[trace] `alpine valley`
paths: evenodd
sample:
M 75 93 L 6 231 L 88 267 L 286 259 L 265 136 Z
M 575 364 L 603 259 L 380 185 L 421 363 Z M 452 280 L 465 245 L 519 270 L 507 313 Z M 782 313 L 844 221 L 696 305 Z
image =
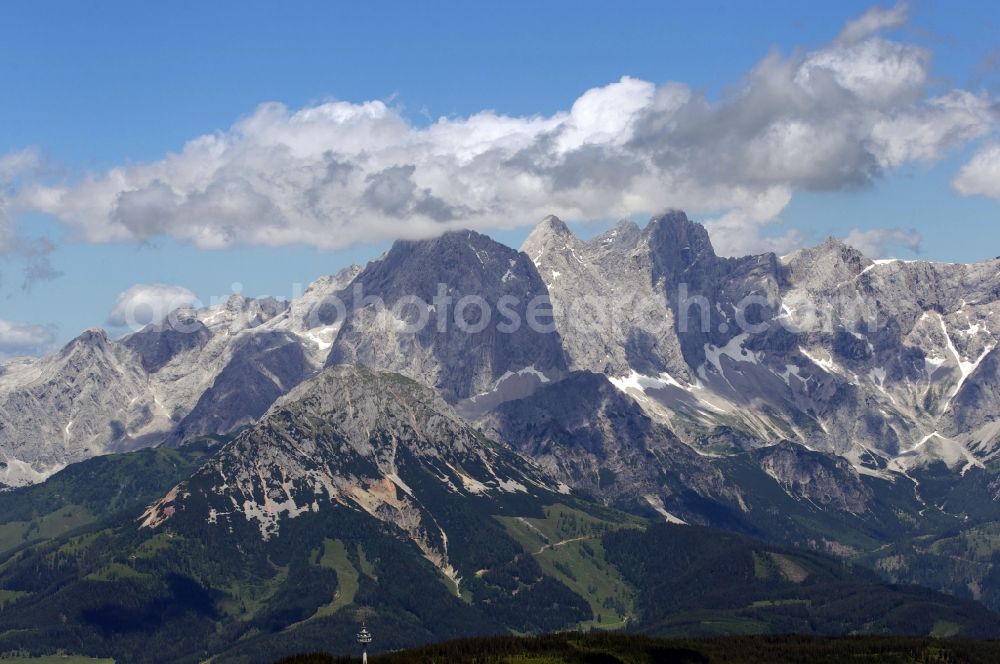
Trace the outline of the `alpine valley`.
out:
M 376 636 L 373 653 L 470 636 L 586 629 L 633 631 L 666 638 L 773 633 L 1000 638 L 1000 259 L 970 265 L 871 259 L 836 239 L 784 256 L 718 257 L 704 228 L 675 210 L 639 227 L 627 221 L 586 242 L 553 216 L 543 220 L 518 251 L 469 230 L 395 245 L 377 261 L 318 280 L 293 302 L 232 296 L 224 305 L 182 311 L 119 340 L 90 329 L 49 357 L 13 359 L 0 366 L 0 651 L 30 655 L 65 653 L 125 662 L 266 662 L 309 651 L 351 652 L 362 620 Z

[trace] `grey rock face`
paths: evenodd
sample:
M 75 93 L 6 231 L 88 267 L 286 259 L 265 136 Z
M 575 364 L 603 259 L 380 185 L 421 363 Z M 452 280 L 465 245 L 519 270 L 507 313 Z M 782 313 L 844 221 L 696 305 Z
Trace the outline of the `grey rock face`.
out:
M 940 429 L 943 434 L 954 439 L 969 439 L 973 451 L 984 456 L 992 456 L 1000 445 L 1000 408 L 1000 349 L 991 349 L 985 354 L 952 397 L 948 410 L 942 416 Z
M 40 359 L 15 361 L 4 366 L 5 371 L 0 377 L 0 460 L 4 464 L 0 473 L 0 483 L 15 486 L 35 482 L 71 463 L 96 455 L 129 448 L 133 440 L 154 424 L 160 415 L 149 395 L 146 375 L 138 355 L 109 340 L 102 330 L 88 330 L 52 356 Z
M 40 481 L 63 466 L 101 454 L 171 441 L 177 442 L 208 433 L 226 433 L 251 423 L 276 399 L 320 368 L 338 329 L 312 314 L 314 309 L 345 286 L 360 270 L 349 268 L 338 275 L 318 280 L 291 304 L 270 298 L 256 299 L 234 296 L 224 303 L 203 309 L 175 312 L 162 323 L 149 326 L 118 341 L 108 339 L 103 330 L 88 331 L 54 355 L 39 359 L 17 359 L 0 366 L 0 484 L 19 485 Z
M 901 472 L 935 458 L 963 468 L 980 463 L 997 449 L 999 430 L 988 413 L 996 410 L 988 360 L 1000 334 L 1000 260 L 969 266 L 896 261 L 873 261 L 835 238 L 779 260 L 772 254 L 731 259 L 716 257 L 704 228 L 676 212 L 653 219 L 643 231 L 628 222 L 589 242 L 581 242 L 557 219 L 543 221 L 523 246 L 535 262 L 555 301 L 556 319 L 572 368 L 604 373 L 685 442 L 705 449 L 720 442 L 713 431 L 739 431 L 737 449 L 789 439 L 825 452 L 842 455 L 863 472 L 885 475 L 860 461 L 873 455 L 882 459 L 880 466 Z M 596 312 L 587 300 L 597 293 L 608 293 Z
M 874 263 L 859 251 L 835 238 L 831 237 L 818 246 L 797 251 L 785 258 L 784 264 L 789 268 L 789 275 L 794 285 L 802 285 L 814 289 L 833 289 L 858 277 L 861 273 L 870 268 Z
M 850 465 L 844 459 L 811 453 L 801 446 L 786 441 L 760 450 L 755 455 L 764 471 L 783 487 L 792 496 L 806 500 L 824 509 L 833 509 L 854 514 L 862 514 L 867 508 L 873 496 L 871 489 L 864 484 Z
M 644 234 L 632 222 L 622 222 L 609 232 L 589 242 L 578 241 L 561 220 L 551 217 L 539 225 L 522 246 L 522 250 L 535 263 L 551 297 L 556 323 L 572 369 L 617 375 L 628 374 L 633 365 L 650 374 L 671 373 L 683 377 L 688 376 L 679 342 L 673 331 L 675 315 L 668 305 L 666 293 L 658 289 L 652 280 L 649 252 Z
M 208 328 L 192 314 L 168 319 L 162 323 L 150 325 L 124 339 L 121 344 L 135 351 L 142 359 L 143 368 L 149 373 L 155 373 L 175 357 L 183 352 L 202 347 L 208 342 L 212 335 Z
M 933 458 L 964 467 L 978 463 L 968 451 L 974 449 L 981 455 L 993 453 L 989 432 L 974 433 L 982 422 L 972 423 L 967 413 L 955 415 L 952 407 L 966 399 L 975 402 L 973 383 L 967 382 L 997 343 L 999 262 L 995 260 L 973 265 L 952 265 L 896 261 L 869 261 L 848 255 L 835 243 L 825 243 L 826 256 L 842 257 L 839 273 L 832 276 L 839 263 L 828 263 L 825 271 L 798 269 L 795 255 L 789 261 L 794 286 L 782 295 L 786 307 L 793 311 L 803 302 L 822 302 L 832 331 L 804 331 L 798 335 L 799 351 L 829 377 L 828 383 L 837 384 L 837 399 L 821 399 L 821 392 L 809 395 L 828 435 L 862 444 L 889 458 L 899 458 L 901 468 Z M 929 436 L 938 440 L 934 445 L 924 446 Z M 978 401 L 986 413 L 992 409 L 987 403 Z M 844 447 L 823 446 L 844 453 Z
M 250 424 L 262 415 L 278 398 L 292 389 L 314 371 L 299 340 L 288 332 L 264 331 L 259 333 L 242 337 L 233 344 L 232 358 L 216 377 L 211 387 L 204 392 L 192 410 L 179 424 L 172 437 L 177 442 L 208 434 L 224 434 Z
M 708 524 L 741 529 L 752 523 L 780 522 L 791 507 L 815 514 L 839 512 L 842 522 L 861 529 L 879 528 L 878 519 L 870 514 L 877 504 L 873 491 L 847 459 L 806 449 L 801 444 L 785 441 L 747 451 L 745 435 L 732 428 L 718 427 L 700 441 L 700 448 L 723 451 L 719 454 L 702 454 L 679 440 L 668 427 L 648 416 L 640 404 L 599 374 L 575 371 L 562 381 L 542 389 L 530 397 L 503 404 L 479 422 L 484 429 L 537 462 L 550 476 L 596 499 L 674 521 Z M 826 545 L 840 546 L 831 539 Z
M 436 239 L 417 242 L 397 242 L 383 258 L 369 265 L 344 292 L 347 315 L 327 360 L 327 366 L 352 362 L 409 376 L 438 390 L 450 404 L 495 391 L 504 378 L 526 371 L 548 381 L 564 373 L 566 365 L 558 333 L 538 332 L 526 323 L 530 309 L 545 304 L 546 288 L 528 257 L 475 232 L 465 231 L 448 233 Z M 357 299 L 362 292 L 364 300 L 380 302 L 384 307 Z M 551 322 L 543 316 L 537 317 L 543 325 Z M 448 299 L 434 304 L 439 294 Z
M 321 277 L 307 287 L 302 295 L 293 299 L 285 311 L 265 324 L 268 329 L 293 333 L 302 340 L 305 349 L 315 363 L 322 365 L 326 358 L 343 321 L 337 306 L 341 300 L 342 291 L 348 287 L 363 269 L 359 266 L 352 265 L 331 276 Z
M 614 481 L 610 479 L 627 467 L 629 480 L 643 475 L 647 480 L 655 475 L 654 450 L 681 446 L 669 431 L 654 424 L 635 402 L 617 390 L 603 375 L 586 372 L 574 372 L 558 383 L 541 389 L 531 397 L 502 404 L 483 420 L 498 437 L 534 459 L 555 476 L 575 486 L 600 494 Z
M 621 377 L 632 372 L 653 376 L 665 373 L 678 380 L 693 380 L 695 370 L 705 361 L 705 343 L 723 346 L 739 333 L 735 323 L 736 303 L 752 294 L 767 302 L 766 314 L 776 308 L 783 273 L 774 255 L 736 259 L 717 258 L 705 229 L 678 211 L 653 219 L 643 231 L 631 222 L 620 222 L 612 230 L 588 242 L 579 242 L 560 221 L 550 217 L 536 229 L 521 248 L 535 261 L 552 294 L 559 333 L 563 336 L 572 367 Z
M 664 507 L 678 492 L 691 491 L 704 497 L 738 504 L 741 500 L 739 488 L 727 483 L 722 473 L 708 460 L 683 443 L 665 426 L 651 419 L 634 400 L 612 385 L 606 376 L 589 372 L 574 372 L 562 381 L 543 388 L 530 397 L 503 404 L 480 422 L 487 431 L 534 460 L 552 476 L 570 486 L 608 503 L 629 504 L 667 515 Z

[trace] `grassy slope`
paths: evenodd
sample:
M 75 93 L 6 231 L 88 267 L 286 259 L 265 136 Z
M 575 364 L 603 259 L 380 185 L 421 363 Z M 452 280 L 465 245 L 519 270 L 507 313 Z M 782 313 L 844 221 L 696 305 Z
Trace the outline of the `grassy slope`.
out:
M 319 565 L 324 568 L 333 569 L 337 576 L 337 587 L 334 595 L 329 604 L 326 604 L 318 608 L 313 617 L 323 617 L 332 615 L 341 609 L 353 603 L 359 588 L 359 574 L 349 559 L 343 542 L 338 540 L 325 539 L 322 556 L 319 560 Z
M 207 439 L 177 448 L 147 449 L 131 453 L 102 456 L 73 465 L 54 475 L 42 484 L 0 493 L 0 561 L 27 545 L 57 538 L 127 512 L 140 510 L 175 483 L 195 470 L 220 443 Z
M 579 623 L 578 628 L 618 629 L 635 619 L 634 604 L 635 591 L 621 576 L 617 569 L 606 561 L 601 538 L 605 533 L 624 528 L 642 527 L 638 522 L 609 521 L 562 504 L 556 504 L 545 507 L 545 518 L 513 517 L 497 517 L 505 528 L 536 559 L 543 570 L 586 599 L 590 605 L 595 618 Z

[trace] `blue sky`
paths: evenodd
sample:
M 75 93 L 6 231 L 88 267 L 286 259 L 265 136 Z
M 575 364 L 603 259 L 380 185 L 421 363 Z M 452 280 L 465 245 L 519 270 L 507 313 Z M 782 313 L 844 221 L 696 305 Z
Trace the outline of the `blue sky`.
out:
M 779 60 L 766 80 L 773 83 L 784 69 L 860 51 L 867 41 L 901 45 L 899 57 L 920 63 L 922 78 L 890 101 L 858 102 L 857 117 L 918 118 L 910 137 L 953 122 L 933 144 L 915 146 L 903 129 L 892 129 L 897 148 L 870 149 L 874 134 L 844 138 L 846 147 L 830 148 L 838 172 L 818 172 L 816 164 L 782 165 L 782 154 L 747 157 L 775 171 L 761 178 L 728 158 L 726 142 L 691 143 L 696 128 L 689 128 L 683 154 L 700 165 L 680 171 L 662 164 L 627 181 L 628 196 L 613 195 L 622 171 L 641 168 L 620 158 L 625 140 L 599 134 L 601 116 L 570 146 L 537 158 L 562 160 L 542 175 L 528 169 L 541 182 L 572 180 L 567 155 L 594 141 L 609 152 L 585 167 L 616 170 L 586 204 L 570 200 L 590 193 L 560 189 L 551 206 L 586 235 L 623 214 L 642 218 L 675 200 L 707 222 L 718 245 L 738 251 L 734 237 L 756 237 L 746 250 L 793 248 L 831 235 L 852 236 L 881 252 L 911 257 L 919 235 L 920 256 L 935 260 L 972 261 L 1000 254 L 1000 189 L 971 175 L 961 196 L 954 179 L 977 154 L 996 142 L 995 99 L 1000 93 L 1000 4 L 989 2 L 912 2 L 878 27 L 847 39 L 841 29 L 873 8 L 867 2 L 726 2 L 284 3 L 257 2 L 87 3 L 25 1 L 0 3 L 0 157 L 28 150 L 30 166 L 13 171 L 6 186 L 8 242 L 0 241 L 0 354 L 66 341 L 87 326 L 104 325 L 118 295 L 136 284 L 169 284 L 189 289 L 205 302 L 228 293 L 237 281 L 247 294 L 293 295 L 295 285 L 380 254 L 395 236 L 417 237 L 465 222 L 516 247 L 547 205 L 543 191 L 529 206 L 517 190 L 490 192 L 497 214 L 483 212 L 439 183 L 454 177 L 478 186 L 464 161 L 453 175 L 437 156 L 453 142 L 465 151 L 508 117 L 523 123 L 567 113 L 588 90 L 604 90 L 615 112 L 676 82 L 723 120 L 741 123 L 748 105 L 770 89 L 750 74 L 772 53 Z M 373 205 L 326 231 L 325 218 L 289 222 L 297 185 L 281 182 L 282 199 L 256 185 L 269 179 L 267 159 L 226 162 L 250 188 L 226 188 L 225 206 L 236 206 L 233 218 L 189 221 L 199 214 L 216 215 L 219 200 L 199 198 L 214 182 L 189 175 L 207 159 L 202 153 L 144 175 L 144 164 L 159 164 L 198 136 L 237 137 L 280 134 L 288 143 L 329 140 L 332 153 L 348 154 L 342 135 L 314 128 L 296 134 L 300 109 L 321 108 L 333 99 L 357 105 L 380 100 L 390 120 L 377 108 L 381 169 L 365 171 L 365 153 L 344 172 L 358 172 L 358 201 Z M 150 190 L 134 207 L 109 211 L 91 206 L 96 192 L 106 195 L 114 168 L 129 172 L 121 191 Z M 443 117 L 454 120 L 458 138 L 437 137 L 415 155 L 394 150 L 391 140 L 409 141 Z M 934 98 L 965 91 L 961 118 L 930 116 Z M 642 159 L 678 159 L 675 147 L 646 136 L 657 148 Z M 166 214 L 160 185 L 189 204 Z M 475 132 L 464 120 L 485 110 L 494 111 Z M 281 219 L 243 231 L 257 213 Z M 370 198 L 403 186 L 408 199 Z M 815 103 L 803 122 L 827 122 Z M 282 111 L 259 113 L 264 102 L 280 102 Z M 533 140 L 555 129 L 523 129 Z M 655 195 L 658 175 L 674 182 Z M 242 118 L 261 130 L 232 129 Z M 725 162 L 714 170 L 706 154 Z M 878 161 L 874 175 L 862 159 Z M 781 99 L 766 111 L 780 115 Z

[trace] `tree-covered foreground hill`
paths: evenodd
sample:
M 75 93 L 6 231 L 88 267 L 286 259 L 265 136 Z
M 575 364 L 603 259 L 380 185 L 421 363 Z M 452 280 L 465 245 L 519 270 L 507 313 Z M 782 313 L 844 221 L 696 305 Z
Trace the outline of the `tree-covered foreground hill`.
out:
M 373 664 L 721 664 L 841 664 L 848 662 L 903 664 L 959 663 L 992 664 L 1000 660 L 1000 644 L 995 642 L 947 640 L 893 636 L 870 637 L 745 636 L 705 639 L 658 639 L 636 635 L 564 633 L 535 637 L 499 637 L 458 640 L 370 658 Z M 278 664 L 344 664 L 357 661 L 357 657 L 335 657 L 318 653 L 295 656 L 281 660 Z

